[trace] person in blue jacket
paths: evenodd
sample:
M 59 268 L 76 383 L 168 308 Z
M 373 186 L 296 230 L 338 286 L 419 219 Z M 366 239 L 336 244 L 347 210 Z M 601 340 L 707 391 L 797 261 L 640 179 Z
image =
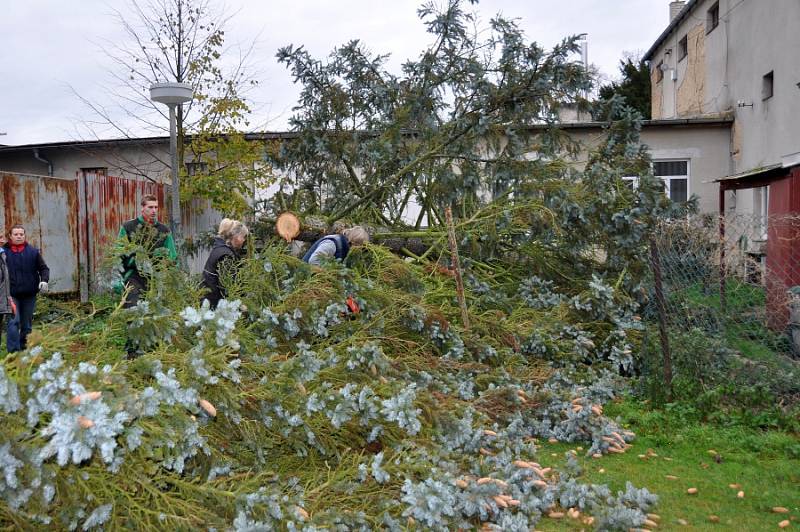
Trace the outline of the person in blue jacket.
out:
M 14 317 L 9 323 L 7 329 L 7 349 L 9 353 L 27 349 L 27 338 L 32 329 L 32 321 L 38 292 L 49 290 L 49 269 L 38 249 L 27 243 L 25 228 L 21 225 L 14 225 L 11 229 L 9 242 L 4 246 L 10 282 L 10 294 L 17 309 Z
M 363 245 L 369 242 L 369 235 L 363 227 L 359 226 L 355 226 L 351 228 L 346 229 L 340 234 L 327 235 L 317 240 L 309 249 L 303 257 L 303 261 L 312 265 L 319 266 L 323 261 L 337 259 L 335 260 L 343 261 L 349 253 L 350 248 Z

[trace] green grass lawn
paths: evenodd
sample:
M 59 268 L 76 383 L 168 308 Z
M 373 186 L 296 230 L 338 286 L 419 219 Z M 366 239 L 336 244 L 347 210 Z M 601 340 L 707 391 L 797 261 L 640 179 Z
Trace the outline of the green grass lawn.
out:
M 743 313 L 755 308 L 763 308 L 766 304 L 766 294 L 763 286 L 744 283 L 731 278 L 725 285 L 726 313 Z M 701 283 L 694 283 L 683 290 L 681 296 L 696 306 L 706 306 L 721 311 L 722 306 L 719 295 L 719 287 L 716 283 L 704 288 Z
M 720 326 L 722 336 L 726 339 L 730 347 L 736 349 L 744 356 L 756 361 L 772 361 L 778 353 L 790 353 L 792 349 L 790 339 L 781 331 L 770 330 L 766 325 L 767 315 L 766 291 L 763 286 L 749 284 L 731 279 L 726 285 L 726 304 L 724 312 L 721 304 L 718 286 L 714 285 L 704 290 L 702 284 L 696 283 L 674 293 L 668 305 L 687 313 L 694 319 L 699 319 L 701 323 L 693 323 L 693 326 L 709 327 L 713 330 Z
M 648 409 L 645 405 L 630 400 L 608 406 L 605 412 L 612 417 L 617 416 L 638 436 L 627 454 L 606 456 L 600 459 L 584 458 L 585 452 L 578 452 L 586 480 L 596 483 L 608 483 L 613 490 L 623 489 L 628 480 L 659 495 L 659 503 L 655 512 L 661 516 L 659 530 L 732 530 L 743 531 L 778 530 L 778 523 L 787 518 L 792 523 L 787 530 L 800 529 L 800 438 L 785 433 L 734 427 L 723 428 L 682 420 L 677 415 Z M 540 450 L 540 462 L 555 466 L 563 464 L 565 452 L 578 446 L 544 444 Z M 544 518 L 536 530 L 551 531 L 591 529 L 566 517 L 559 520 Z M 788 514 L 771 513 L 774 506 L 782 506 L 790 509 Z M 689 495 L 686 490 L 693 487 L 698 489 L 697 495 Z M 708 518 L 713 515 L 720 519 L 715 523 Z M 744 492 L 744 498 L 736 497 L 739 490 Z M 730 488 L 731 483 L 741 487 Z

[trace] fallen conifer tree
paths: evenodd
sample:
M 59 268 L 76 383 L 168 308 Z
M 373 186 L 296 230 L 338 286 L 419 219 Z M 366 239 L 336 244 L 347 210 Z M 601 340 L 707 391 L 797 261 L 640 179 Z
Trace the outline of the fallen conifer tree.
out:
M 568 508 L 602 529 L 641 527 L 656 497 L 632 486 L 615 496 L 604 486 L 581 484 L 570 471 L 554 471 L 537 464 L 537 439 L 583 442 L 591 455 L 625 452 L 633 435 L 603 416 L 602 407 L 618 390 L 617 367 L 629 364 L 639 325 L 629 300 L 599 277 L 575 284 L 570 294 L 533 275 L 515 286 L 469 276 L 471 330 L 460 329 L 452 277 L 402 260 L 377 246 L 352 253 L 350 268 L 332 265 L 318 273 L 273 247 L 246 261 L 229 286 L 229 298 L 214 311 L 196 304 L 197 290 L 188 277 L 172 270 L 159 271 L 146 302 L 128 311 L 113 310 L 90 335 L 82 331 L 90 320 L 63 321 L 32 350 L 7 357 L 0 368 L 0 407 L 4 414 L 0 442 L 3 469 L 0 520 L 21 527 L 35 524 L 70 529 L 134 527 L 238 529 L 305 528 L 462 528 L 486 525 L 526 531 L 544 515 Z M 122 343 L 128 335 L 145 354 L 134 361 L 124 360 Z M 362 311 L 351 315 L 343 301 L 352 295 Z

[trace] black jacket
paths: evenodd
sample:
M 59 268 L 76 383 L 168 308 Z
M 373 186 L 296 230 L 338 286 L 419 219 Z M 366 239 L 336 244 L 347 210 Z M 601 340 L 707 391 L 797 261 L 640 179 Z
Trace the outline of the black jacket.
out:
M 161 222 L 145 223 L 141 216 L 124 222 L 120 230 L 119 238 L 125 238 L 131 241 L 140 243 L 148 250 L 148 254 L 152 257 L 159 255 L 175 260 L 177 255 L 173 238 L 169 228 Z M 122 277 L 125 282 L 133 276 L 138 277 L 144 284 L 146 281 L 137 268 L 134 255 L 123 255 L 122 260 Z
M 0 248 L 0 319 L 2 319 L 2 314 L 11 314 L 11 307 L 8 300 L 10 293 L 10 281 L 6 263 L 6 252 L 4 248 Z
M 221 285 L 219 276 L 220 272 L 220 265 L 229 261 L 238 261 L 239 257 L 238 253 L 232 248 L 221 238 L 217 237 L 214 241 L 212 250 L 205 264 L 203 274 L 203 286 L 207 289 L 207 293 L 204 298 L 209 300 L 211 308 L 215 308 L 220 300 L 226 297 L 224 289 Z
M 18 253 L 12 252 L 10 243 L 5 245 L 6 260 L 10 281 L 10 292 L 13 297 L 27 297 L 36 295 L 39 291 L 39 282 L 49 282 L 49 269 L 38 249 L 26 243 L 24 249 Z

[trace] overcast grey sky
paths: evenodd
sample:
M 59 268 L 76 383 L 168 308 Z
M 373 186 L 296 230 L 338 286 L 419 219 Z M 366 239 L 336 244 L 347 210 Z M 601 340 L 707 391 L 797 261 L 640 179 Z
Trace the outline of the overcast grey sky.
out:
M 76 123 L 93 118 L 69 87 L 91 100 L 106 105 L 108 96 L 99 86 L 108 81 L 109 61 L 100 48 L 103 41 L 120 35 L 109 6 L 124 9 L 125 0 L 0 0 L 3 14 L 0 18 L 0 133 L 0 144 L 23 144 L 77 139 L 83 136 Z M 416 57 L 430 40 L 415 12 L 422 0 L 226 0 L 225 9 L 234 15 L 226 29 L 227 44 L 247 43 L 259 37 L 252 63 L 258 70 L 259 87 L 250 95 L 256 102 L 252 123 L 257 129 L 284 130 L 298 92 L 285 68 L 275 63 L 275 50 L 287 44 L 304 45 L 316 57 L 324 57 L 333 47 L 355 38 L 362 40 L 373 52 L 391 53 L 390 67 L 397 67 L 407 58 Z M 529 39 L 549 47 L 568 35 L 587 32 L 589 36 L 589 61 L 610 77 L 617 76 L 617 64 L 624 51 L 645 51 L 667 25 L 669 0 L 484 0 L 472 7 L 486 21 L 499 12 L 519 20 Z

